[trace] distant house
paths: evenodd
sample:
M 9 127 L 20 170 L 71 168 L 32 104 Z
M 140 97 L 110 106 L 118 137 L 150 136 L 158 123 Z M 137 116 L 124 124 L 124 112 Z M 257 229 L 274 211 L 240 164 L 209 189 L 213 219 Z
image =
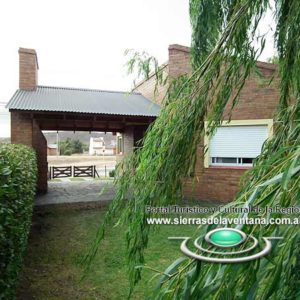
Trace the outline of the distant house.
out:
M 92 137 L 90 138 L 89 153 L 91 155 L 115 155 L 116 153 L 116 143 L 115 141 L 111 141 L 111 143 L 107 144 L 105 142 L 103 137 L 96 138 Z
M 117 144 L 116 140 L 111 140 L 109 144 L 106 145 L 105 150 L 105 155 L 116 155 L 116 144 Z
M 102 137 L 98 138 L 94 138 L 92 137 L 90 138 L 89 153 L 91 155 L 103 155 L 105 150 L 105 146 L 104 141 Z
M 47 155 L 49 156 L 58 155 L 58 149 L 57 144 L 48 144 L 47 147 Z

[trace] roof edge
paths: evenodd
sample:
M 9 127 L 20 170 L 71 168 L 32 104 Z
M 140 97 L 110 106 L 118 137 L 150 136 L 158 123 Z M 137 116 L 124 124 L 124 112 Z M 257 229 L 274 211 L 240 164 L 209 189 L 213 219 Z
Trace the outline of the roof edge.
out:
M 277 65 L 272 63 L 262 61 L 258 60 L 256 62 L 257 67 L 271 70 L 275 70 L 277 69 Z M 172 44 L 167 48 L 170 50 L 176 50 L 188 53 L 190 53 L 191 48 L 190 47 L 178 44 Z
M 134 90 L 140 86 L 145 82 L 151 78 L 155 75 L 155 72 L 153 71 L 149 74 L 148 78 L 146 78 L 137 83 L 132 90 L 134 91 Z M 159 66 L 160 69 L 162 70 L 167 67 L 169 63 L 167 62 L 166 62 Z
M 113 93 L 128 94 L 132 94 L 141 95 L 141 93 L 137 92 L 123 91 L 104 90 L 99 89 L 85 88 L 83 88 L 68 87 L 52 86 L 38 85 L 37 88 L 48 89 L 46 88 L 51 89 L 67 90 L 84 91 L 102 92 Z M 20 89 L 20 90 L 24 91 L 28 91 L 26 90 Z
M 18 112 L 27 113 L 44 112 L 51 114 L 63 113 L 64 114 L 78 114 L 78 113 L 86 115 L 114 116 L 119 117 L 123 116 L 126 117 L 133 117 L 152 118 L 157 118 L 158 114 L 138 114 L 118 113 L 106 113 L 100 112 L 102 113 L 94 112 L 83 112 L 73 111 L 59 110 L 39 109 L 35 109 L 29 108 L 31 109 L 21 108 L 23 109 L 15 108 L 9 108 L 9 112 Z M 151 104 L 159 105 L 151 101 Z M 149 101 L 151 100 L 146 99 Z
M 279 67 L 275 64 L 261 61 L 257 60 L 259 61 L 256 61 L 256 66 L 263 69 L 274 70 L 275 70 Z M 178 44 L 171 44 L 170 46 L 169 44 L 168 50 L 174 50 L 181 51 L 186 53 L 190 53 L 191 48 L 190 47 Z M 155 75 L 155 72 L 151 72 L 148 77 L 149 78 L 146 78 L 137 83 L 132 90 L 134 91 L 135 90 L 139 87 L 145 82 L 151 78 Z M 168 66 L 168 61 L 159 66 L 162 68 L 162 69 Z
M 168 50 L 176 50 L 188 53 L 190 52 L 190 47 L 178 44 L 171 44 L 170 46 L 169 44 Z
M 278 67 L 278 65 L 271 63 L 260 61 L 256 61 L 256 66 L 260 68 L 272 70 L 276 70 Z

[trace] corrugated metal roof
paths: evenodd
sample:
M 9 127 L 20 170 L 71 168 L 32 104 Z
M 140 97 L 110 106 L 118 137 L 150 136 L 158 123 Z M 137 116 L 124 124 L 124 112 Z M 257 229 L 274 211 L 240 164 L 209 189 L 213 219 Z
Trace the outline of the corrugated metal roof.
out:
M 86 89 L 69 88 L 59 87 L 38 86 L 36 90 L 31 91 L 18 89 L 7 105 L 7 108 L 14 110 L 47 111 L 86 113 L 139 116 L 157 116 L 160 109 L 159 105 L 152 102 L 139 93 L 132 93 Z

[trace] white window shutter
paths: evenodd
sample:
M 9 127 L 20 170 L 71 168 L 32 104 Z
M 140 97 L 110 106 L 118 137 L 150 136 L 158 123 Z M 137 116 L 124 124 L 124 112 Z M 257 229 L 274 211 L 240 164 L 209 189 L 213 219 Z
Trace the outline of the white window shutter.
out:
M 210 139 L 209 149 L 210 157 L 234 157 L 255 158 L 261 153 L 261 149 L 264 142 L 268 137 L 268 127 L 263 125 L 254 126 L 223 126 L 218 128 L 214 136 Z

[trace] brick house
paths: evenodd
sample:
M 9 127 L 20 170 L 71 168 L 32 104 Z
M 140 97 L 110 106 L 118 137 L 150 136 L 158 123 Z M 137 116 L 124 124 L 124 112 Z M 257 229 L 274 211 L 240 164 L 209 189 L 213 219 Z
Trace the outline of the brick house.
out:
M 58 149 L 57 144 L 47 144 L 47 156 L 53 156 L 58 155 Z
M 260 154 L 262 145 L 265 140 L 272 135 L 273 120 L 279 98 L 279 91 L 276 85 L 275 81 L 270 85 L 265 85 L 257 75 L 252 74 L 245 84 L 241 93 L 238 105 L 233 110 L 230 124 L 224 122 L 210 141 L 206 137 L 199 146 L 197 156 L 197 162 L 194 177 L 186 179 L 184 186 L 184 197 L 191 198 L 227 202 L 233 199 L 239 188 L 240 179 L 244 172 L 251 167 L 253 159 Z M 162 66 L 163 70 L 171 79 L 191 72 L 190 55 L 189 48 L 181 45 L 169 45 L 169 61 Z M 160 104 L 168 87 L 164 86 L 158 86 L 158 94 L 154 97 L 155 76 L 150 76 L 150 78 L 140 83 L 135 87 L 135 91 L 142 93 L 145 97 L 155 102 Z M 276 66 L 272 64 L 263 62 L 257 62 L 257 66 L 267 81 L 271 78 L 276 70 Z M 232 103 L 228 103 L 224 115 L 224 120 L 228 120 L 228 113 Z M 208 146 L 208 150 L 204 156 L 204 145 Z
M 102 137 L 97 137 L 99 138 L 94 137 L 90 137 L 89 150 L 89 155 L 115 155 L 116 153 L 116 142 L 117 141 L 113 140 L 109 143 L 105 143 L 104 138 Z
M 158 86 L 158 93 L 154 98 L 155 75 L 138 84 L 132 94 L 120 92 L 73 88 L 47 87 L 38 85 L 38 63 L 36 50 L 19 48 L 19 88 L 13 96 L 7 106 L 11 114 L 11 143 L 21 143 L 32 147 L 37 151 L 39 173 L 38 180 L 38 191 L 47 192 L 47 142 L 41 130 L 100 131 L 116 133 L 117 158 L 120 159 L 132 150 L 143 136 L 146 129 L 156 118 L 160 109 L 159 105 L 164 97 L 167 86 Z M 270 86 L 265 84 L 254 73 L 246 82 L 242 91 L 238 105 L 233 110 L 231 122 L 222 125 L 211 140 L 204 139 L 197 149 L 197 162 L 195 172 L 191 178 L 187 178 L 184 184 L 184 194 L 185 198 L 191 198 L 226 202 L 232 200 L 239 188 L 239 181 L 244 172 L 251 167 L 253 159 L 260 153 L 263 142 L 272 135 L 273 119 L 279 97 L 279 92 L 274 81 Z M 169 48 L 169 58 L 167 63 L 161 66 L 163 70 L 171 79 L 191 72 L 189 47 L 172 44 Z M 265 79 L 270 79 L 277 69 L 272 63 L 256 62 Z M 228 119 L 229 103 L 226 108 L 224 115 L 224 120 Z M 208 145 L 208 150 L 204 156 L 204 145 Z

